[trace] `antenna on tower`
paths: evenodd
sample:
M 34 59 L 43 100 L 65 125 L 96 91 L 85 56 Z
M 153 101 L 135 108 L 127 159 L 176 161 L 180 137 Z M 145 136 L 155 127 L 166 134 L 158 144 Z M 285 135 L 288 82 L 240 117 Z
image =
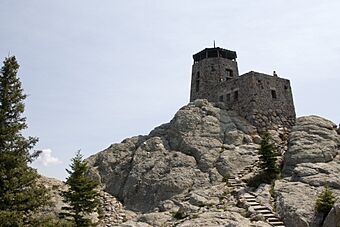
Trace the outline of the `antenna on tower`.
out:
M 215 47 L 215 39 L 214 41 L 214 49 Z

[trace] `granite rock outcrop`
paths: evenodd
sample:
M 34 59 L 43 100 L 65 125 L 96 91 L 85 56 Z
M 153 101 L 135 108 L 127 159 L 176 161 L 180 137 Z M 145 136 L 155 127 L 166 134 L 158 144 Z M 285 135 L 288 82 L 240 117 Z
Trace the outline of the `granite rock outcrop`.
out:
M 99 182 L 104 190 L 115 197 L 124 205 L 125 209 L 135 211 L 119 226 L 269 226 L 275 224 L 279 226 L 300 227 L 311 226 L 326 227 L 340 224 L 338 216 L 339 206 L 337 202 L 327 217 L 323 217 L 315 211 L 315 201 L 326 184 L 338 199 L 340 195 L 340 153 L 340 137 L 337 133 L 337 126 L 330 121 L 316 116 L 299 117 L 291 132 L 284 128 L 278 128 L 269 131 L 279 149 L 282 172 L 282 177 L 272 185 L 260 184 L 259 188 L 250 188 L 244 183 L 258 173 L 258 150 L 261 139 L 255 128 L 233 111 L 226 110 L 204 100 L 196 100 L 180 109 L 171 121 L 152 130 L 149 135 L 132 137 L 110 147 L 86 159 L 90 167 L 90 176 Z
M 112 145 L 107 149 L 87 159 L 91 167 L 91 176 L 102 184 L 107 192 L 115 196 L 129 209 L 145 212 L 154 210 L 161 202 L 186 191 L 211 186 L 221 182 L 223 178 L 234 173 L 257 160 L 257 144 L 253 143 L 253 137 L 258 136 L 255 128 L 234 112 L 220 109 L 205 100 L 197 100 L 180 109 L 170 123 L 165 124 L 156 128 L 147 136 L 139 136 L 127 139 L 121 143 Z
M 276 201 L 276 205 L 278 212 L 283 218 L 287 226 L 297 227 L 318 226 L 322 225 L 322 216 L 318 215 L 315 210 L 315 202 L 319 194 L 324 190 L 324 186 L 328 186 L 338 199 L 340 196 L 340 137 L 336 131 L 336 125 L 329 120 L 316 116 L 299 117 L 291 132 L 287 151 L 284 155 L 283 170 L 283 179 L 276 181 L 274 191 L 277 196 Z M 333 210 L 326 219 L 323 226 L 337 226 L 326 224 L 334 220 L 340 220 L 333 217 L 336 213 L 337 208 L 335 206 Z

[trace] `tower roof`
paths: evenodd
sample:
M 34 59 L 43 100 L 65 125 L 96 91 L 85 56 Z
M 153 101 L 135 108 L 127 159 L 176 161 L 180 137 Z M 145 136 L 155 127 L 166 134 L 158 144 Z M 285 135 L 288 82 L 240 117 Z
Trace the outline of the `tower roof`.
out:
M 213 47 L 215 48 L 206 48 L 203 50 L 193 55 L 194 62 L 197 62 L 206 58 L 211 58 L 218 57 L 225 58 L 231 60 L 235 60 L 237 57 L 236 52 L 218 47 Z

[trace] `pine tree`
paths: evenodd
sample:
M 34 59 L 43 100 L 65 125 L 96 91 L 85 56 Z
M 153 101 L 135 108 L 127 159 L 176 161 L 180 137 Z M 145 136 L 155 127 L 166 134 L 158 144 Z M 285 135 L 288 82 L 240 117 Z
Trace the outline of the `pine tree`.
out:
M 332 208 L 336 200 L 335 196 L 334 195 L 329 189 L 327 186 L 323 189 L 325 190 L 319 195 L 317 200 L 316 203 L 316 208 L 317 212 L 322 213 L 325 218 Z
M 277 153 L 275 145 L 272 143 L 271 135 L 270 137 L 269 133 L 264 133 L 262 136 L 259 153 L 260 157 L 259 156 L 260 162 L 260 167 L 264 172 L 269 179 L 269 180 L 274 179 L 276 178 L 279 173 L 279 169 L 276 162 L 277 160 Z
M 61 213 L 61 216 L 71 217 L 74 221 L 77 226 L 89 226 L 93 225 L 92 221 L 87 217 L 92 213 L 96 211 L 99 205 L 99 193 L 95 190 L 98 185 L 96 182 L 91 180 L 86 174 L 88 170 L 87 163 L 82 160 L 82 156 L 78 150 L 76 156 L 72 160 L 71 166 L 71 170 L 65 170 L 70 174 L 66 182 L 69 188 L 68 191 L 62 192 L 64 200 L 69 206 L 61 208 L 66 212 Z
M 29 152 L 37 142 L 37 138 L 30 137 L 26 139 L 20 132 L 27 127 L 25 120 L 21 115 L 24 111 L 24 104 L 23 102 L 26 97 L 21 87 L 21 83 L 17 75 L 19 67 L 15 57 L 13 56 L 5 59 L 3 66 L 0 73 L 0 218 L 2 221 L 2 226 L 20 226 L 29 222 L 29 214 L 33 212 L 44 204 L 47 200 L 45 188 L 37 183 L 39 177 L 36 171 L 27 165 L 40 153 L 36 152 L 31 156 Z

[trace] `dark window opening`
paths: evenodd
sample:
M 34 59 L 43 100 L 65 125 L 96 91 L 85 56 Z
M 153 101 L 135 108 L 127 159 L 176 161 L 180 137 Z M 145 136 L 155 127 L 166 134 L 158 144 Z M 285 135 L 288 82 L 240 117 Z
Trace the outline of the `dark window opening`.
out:
M 227 94 L 226 97 L 227 102 L 230 102 L 230 94 Z
M 214 67 L 215 66 L 211 66 L 211 71 L 216 71 Z
M 276 99 L 277 97 L 277 95 L 275 90 L 271 90 L 271 94 L 273 99 Z
M 217 57 L 218 57 L 218 53 L 217 50 L 211 50 L 209 51 L 208 52 L 208 58 Z
M 226 77 L 229 78 L 233 77 L 233 71 L 230 69 L 225 69 L 226 71 Z
M 199 90 L 200 80 L 196 80 L 196 92 L 200 91 Z
M 286 84 L 284 87 L 285 90 L 288 90 L 288 86 Z
M 234 101 L 237 101 L 238 99 L 238 91 L 234 91 Z
M 200 72 L 197 72 L 196 77 L 197 80 L 201 79 L 200 78 Z
M 224 98 L 222 94 L 220 97 L 219 95 L 219 101 L 222 102 L 223 102 Z

